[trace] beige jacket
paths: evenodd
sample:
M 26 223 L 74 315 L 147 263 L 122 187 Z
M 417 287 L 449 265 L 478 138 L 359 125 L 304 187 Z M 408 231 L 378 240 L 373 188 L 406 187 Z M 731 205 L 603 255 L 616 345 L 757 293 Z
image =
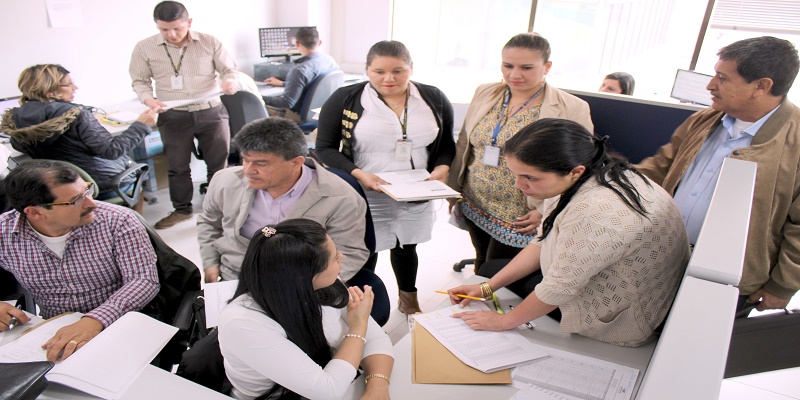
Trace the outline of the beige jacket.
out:
M 204 268 L 219 266 L 223 279 L 230 280 L 237 279 L 243 258 L 250 241 L 239 233 L 247 218 L 254 196 L 254 189 L 250 188 L 241 167 L 230 167 L 217 172 L 210 184 L 203 203 L 203 212 L 198 217 L 198 239 Z M 315 177 L 286 218 L 307 218 L 320 223 L 325 229 L 345 258 L 342 262 L 340 276 L 345 282 L 353 277 L 365 263 L 370 253 L 364 243 L 366 224 L 366 202 L 350 185 L 315 162 L 309 165 L 317 171 Z
M 742 279 L 739 286 L 741 295 L 750 295 L 762 287 L 774 295 L 785 298 L 791 297 L 800 287 L 800 191 L 800 110 L 784 98 L 779 109 L 770 117 L 754 137 L 750 147 L 734 149 L 729 157 L 758 163 L 754 196 Z M 694 114 L 677 129 L 668 143 L 661 147 L 655 155 L 642 161 L 636 168 L 673 195 L 684 174 L 696 157 L 705 141 L 721 122 L 723 113 L 710 108 Z
M 494 105 L 503 98 L 504 91 L 498 90 L 504 83 L 489 83 L 478 87 L 470 104 L 456 144 L 456 156 L 451 166 L 447 184 L 455 190 L 461 192 L 469 163 L 473 152 L 469 139 L 469 135 L 475 127 L 491 110 Z M 540 118 L 560 118 L 572 120 L 586 127 L 589 131 L 593 131 L 593 125 L 588 104 L 582 100 L 550 85 L 546 85 L 543 102 L 540 112 Z

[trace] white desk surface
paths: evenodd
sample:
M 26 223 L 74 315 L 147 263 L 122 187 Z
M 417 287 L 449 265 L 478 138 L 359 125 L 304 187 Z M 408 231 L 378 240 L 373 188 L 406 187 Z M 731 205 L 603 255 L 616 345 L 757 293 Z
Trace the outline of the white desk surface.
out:
M 129 400 L 167 400 L 182 399 L 205 400 L 230 400 L 230 397 L 211 390 L 151 365 L 147 365 L 141 375 L 137 378 L 120 399 Z M 96 399 L 98 398 L 59 384 L 49 383 L 47 388 L 37 399 L 42 400 L 81 400 Z
M 655 341 L 637 348 L 620 347 L 573 334 L 559 332 L 559 323 L 549 317 L 545 316 L 535 320 L 537 327 L 533 331 L 525 329 L 519 331 L 534 343 L 574 353 L 593 357 L 638 369 L 639 373 L 634 393 L 637 391 L 655 348 Z M 483 399 L 507 399 L 514 395 L 518 389 L 502 385 L 463 385 L 411 384 L 411 334 L 402 338 L 394 347 L 395 362 L 391 378 L 390 393 L 392 400 L 440 399 L 444 400 Z M 497 292 L 502 308 L 508 311 L 508 305 L 518 305 L 521 299 L 506 289 L 502 289 Z M 352 383 L 344 399 L 357 399 L 364 389 L 364 380 L 359 378 Z M 477 283 L 486 279 L 482 277 L 472 276 L 464 284 Z M 440 307 L 449 305 L 449 300 L 445 300 Z
M 259 92 L 262 96 L 266 97 L 270 97 L 279 96 L 284 93 L 285 87 L 277 87 L 269 85 L 263 85 L 259 84 L 258 86 Z

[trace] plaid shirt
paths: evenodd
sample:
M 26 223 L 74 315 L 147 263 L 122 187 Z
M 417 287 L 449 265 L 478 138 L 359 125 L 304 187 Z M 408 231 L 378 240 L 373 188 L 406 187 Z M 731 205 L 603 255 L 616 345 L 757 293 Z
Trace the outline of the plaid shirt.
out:
M 63 260 L 50 250 L 32 229 L 23 215 L 13 210 L 0 215 L 0 267 L 11 272 L 24 288 L 32 294 L 44 318 L 50 318 L 65 312 L 81 312 L 99 321 L 107 327 L 128 311 L 141 309 L 156 295 L 160 288 L 156 264 L 156 256 L 145 229 L 132 211 L 113 205 L 98 201 L 93 222 L 85 226 L 74 228 L 67 236 Z

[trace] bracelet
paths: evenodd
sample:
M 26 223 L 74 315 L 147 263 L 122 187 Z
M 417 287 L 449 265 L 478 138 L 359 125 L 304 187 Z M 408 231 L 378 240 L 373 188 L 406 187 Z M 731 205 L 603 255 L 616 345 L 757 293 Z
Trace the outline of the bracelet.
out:
M 481 297 L 485 299 L 491 299 L 493 296 L 493 290 L 488 283 L 488 281 L 487 281 L 480 283 L 481 294 L 482 293 Z
M 360 335 L 356 334 L 349 333 L 344 335 L 344 339 L 349 338 L 347 337 L 357 338 L 363 340 L 364 344 L 366 344 L 367 340 L 366 338 Z
M 383 379 L 387 381 L 387 383 L 390 383 L 390 379 L 386 375 L 375 373 L 374 373 L 366 376 L 365 377 L 365 383 L 369 384 L 368 383 L 371 378 L 379 378 Z

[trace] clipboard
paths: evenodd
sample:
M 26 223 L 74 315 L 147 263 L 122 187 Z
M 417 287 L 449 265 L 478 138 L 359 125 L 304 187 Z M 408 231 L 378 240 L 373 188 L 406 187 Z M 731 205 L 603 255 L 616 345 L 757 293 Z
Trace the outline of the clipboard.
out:
M 465 364 L 448 350 L 423 327 L 415 323 L 412 332 L 412 383 L 417 384 L 512 384 L 510 368 L 490 373 L 484 373 Z

